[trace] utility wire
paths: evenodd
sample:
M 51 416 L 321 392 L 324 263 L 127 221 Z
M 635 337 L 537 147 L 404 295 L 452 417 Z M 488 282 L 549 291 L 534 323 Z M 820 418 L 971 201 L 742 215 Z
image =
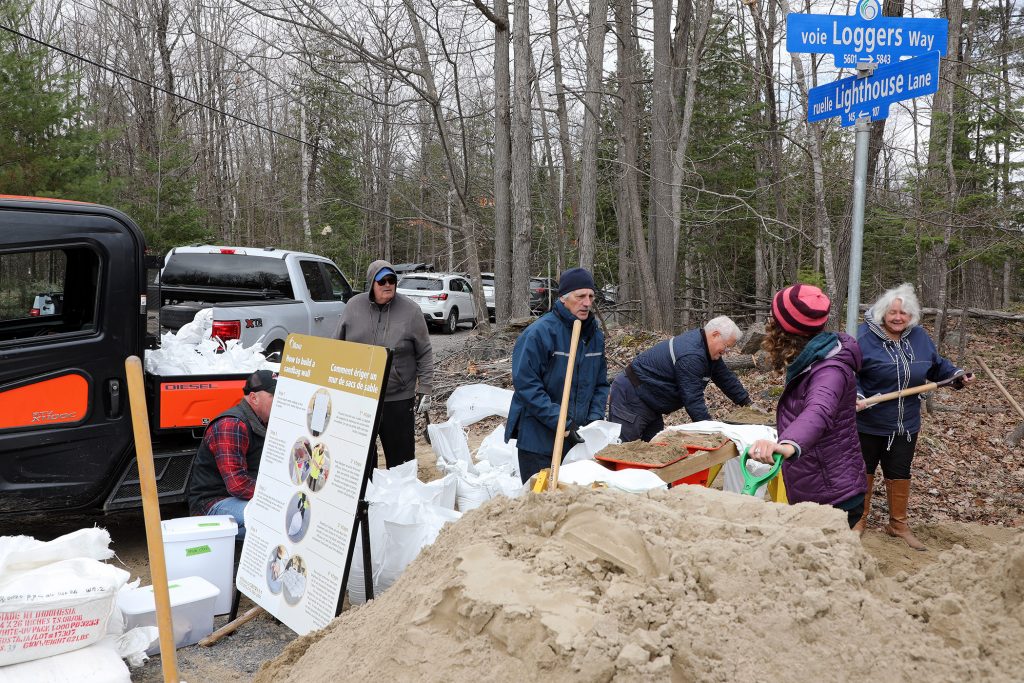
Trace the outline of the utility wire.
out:
M 236 121 L 309 147 L 315 147 L 310 142 L 302 140 L 294 136 L 266 126 L 188 97 L 168 90 L 160 86 L 146 81 L 114 68 L 29 35 L 0 23 L 0 29 L 67 56 L 147 87 L 152 88 L 167 95 L 216 113 Z

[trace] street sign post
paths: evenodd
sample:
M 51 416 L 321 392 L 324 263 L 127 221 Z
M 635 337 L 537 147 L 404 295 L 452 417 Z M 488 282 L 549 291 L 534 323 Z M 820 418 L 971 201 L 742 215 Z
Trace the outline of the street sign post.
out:
M 808 91 L 808 121 L 813 122 L 840 115 L 842 126 L 854 125 L 859 118 L 866 117 L 871 121 L 887 118 L 890 104 L 900 101 L 937 92 L 939 79 L 940 52 L 933 52 L 887 66 L 878 67 L 869 77 L 854 76 L 837 80 Z
M 896 64 L 901 58 L 917 56 L 936 50 L 944 56 L 947 50 L 948 20 L 933 18 L 905 18 L 877 16 L 881 13 L 877 0 L 861 0 L 856 15 L 792 14 L 787 15 L 787 51 L 794 53 L 827 53 L 833 55 L 836 68 L 855 68 L 859 62 L 873 62 L 879 65 Z
M 806 14 L 788 14 L 787 19 L 787 50 L 792 53 L 820 53 L 833 54 L 836 68 L 856 68 L 857 75 L 811 89 L 808 93 L 808 123 L 839 116 L 843 126 L 856 125 L 851 225 L 852 229 L 846 324 L 847 334 L 856 335 L 859 304 L 867 166 L 871 122 L 887 118 L 891 103 L 937 92 L 939 79 L 939 59 L 947 53 L 948 21 L 944 19 L 882 17 L 879 0 L 859 0 L 857 14 L 849 16 Z

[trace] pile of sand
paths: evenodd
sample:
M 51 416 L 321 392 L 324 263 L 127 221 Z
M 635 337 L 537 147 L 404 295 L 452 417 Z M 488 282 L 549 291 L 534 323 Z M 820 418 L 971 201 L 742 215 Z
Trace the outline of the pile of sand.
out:
M 599 458 L 634 463 L 657 465 L 663 465 L 671 463 L 688 454 L 687 446 L 710 450 L 718 448 L 727 442 L 726 437 L 719 432 L 690 432 L 678 430 L 665 430 L 656 435 L 650 442 L 636 441 L 608 445 L 599 451 Z
M 1024 661 L 1021 601 L 1024 597 L 1024 544 L 1021 539 L 992 552 L 956 551 L 913 577 L 883 578 L 845 522 L 845 514 L 817 505 L 783 506 L 688 485 L 642 496 L 580 489 L 511 500 L 497 498 L 447 527 L 381 598 L 345 613 L 324 630 L 300 639 L 260 671 L 255 680 L 275 683 L 350 680 L 554 681 L 661 680 L 681 681 L 864 680 L 1018 680 Z

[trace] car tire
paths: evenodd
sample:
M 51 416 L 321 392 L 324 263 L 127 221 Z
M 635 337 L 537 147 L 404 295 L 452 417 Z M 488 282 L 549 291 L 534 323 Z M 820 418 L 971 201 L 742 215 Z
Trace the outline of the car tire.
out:
M 447 334 L 454 334 L 458 325 L 458 311 L 456 308 L 452 308 L 444 323 L 444 332 Z

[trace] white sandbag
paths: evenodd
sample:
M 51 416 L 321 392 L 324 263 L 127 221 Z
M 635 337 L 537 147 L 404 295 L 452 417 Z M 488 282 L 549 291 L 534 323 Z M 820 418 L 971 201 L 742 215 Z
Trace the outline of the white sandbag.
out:
M 141 666 L 148 658 L 146 652 L 152 644 L 157 642 L 159 635 L 159 629 L 154 626 L 141 626 L 129 630 L 119 635 L 109 635 L 100 642 L 101 645 L 112 641 L 114 648 L 120 657 L 126 660 L 130 666 Z M 121 610 L 115 610 L 119 615 Z
M 428 430 L 433 451 L 438 457 L 438 467 L 446 472 L 457 463 L 463 463 L 469 471 L 475 472 L 466 434 L 463 427 L 456 421 L 451 419 L 443 423 L 429 425 Z
M 428 504 L 418 505 L 414 521 L 404 523 L 385 521 L 384 546 L 380 570 L 375 574 L 374 587 L 375 593 L 384 591 L 396 581 L 410 564 L 427 545 L 433 543 L 445 523 L 456 520 L 460 517 L 460 513 Z
M 512 474 L 518 476 L 519 472 L 518 454 L 515 438 L 506 443 L 504 439 L 505 424 L 503 422 L 483 440 L 475 456 L 477 461 L 487 461 L 495 468 L 507 463 L 512 469 Z
M 509 413 L 513 394 L 512 390 L 492 386 L 484 384 L 463 385 L 455 389 L 446 402 L 447 414 L 449 418 L 465 427 L 487 417 L 496 415 L 507 418 Z
M 728 492 L 741 493 L 745 483 L 740 464 L 739 458 L 733 458 L 724 464 L 722 469 L 723 481 L 723 490 Z M 768 464 L 748 459 L 746 464 L 749 473 L 755 476 L 763 476 L 772 468 Z M 763 484 L 755 492 L 754 497 L 763 499 L 767 490 L 767 484 Z
M 418 464 L 416 460 L 412 459 L 398 466 L 387 469 L 374 469 L 371 475 L 371 480 L 375 487 L 385 490 L 392 488 L 399 487 L 402 482 L 416 481 L 418 469 Z
M 459 477 L 456 495 L 456 509 L 461 512 L 465 512 L 475 509 L 492 498 L 501 495 L 509 497 L 515 497 L 520 494 L 521 484 L 520 476 L 512 474 L 511 466 L 507 464 L 492 468 L 487 461 L 483 461 L 478 464 L 478 473 L 460 470 L 455 473 Z
M 579 429 L 578 433 L 584 439 L 584 443 L 575 445 L 563 458 L 563 465 L 584 460 L 593 460 L 596 454 L 609 445 L 620 443 L 619 437 L 622 425 L 603 420 L 597 420 Z
M 109 532 L 101 528 L 82 528 L 49 541 L 40 541 L 28 536 L 8 536 L 0 537 L 0 578 L 10 572 L 31 570 L 61 560 L 77 558 L 88 558 L 96 560 L 105 560 L 114 556 L 114 551 L 109 548 L 111 540 Z
M 365 577 L 362 544 L 362 533 L 361 529 L 357 529 L 354 542 L 354 550 L 347 585 L 349 601 L 351 605 L 361 605 L 366 602 Z
M 4 667 L 0 671 L 0 683 L 131 683 L 131 676 L 128 668 L 114 648 L 105 643 L 98 643 L 81 649 Z
M 127 582 L 129 575 L 126 571 L 90 558 L 72 558 L 23 571 L 7 571 L 0 578 L 0 629 L 4 634 L 0 651 L 0 666 L 52 656 L 89 646 L 105 636 L 109 620 L 116 606 L 117 591 Z
M 631 493 L 640 493 L 655 489 L 664 489 L 668 487 L 664 481 L 650 470 L 632 468 L 616 471 L 610 470 L 592 460 L 583 460 L 564 465 L 559 468 L 559 482 L 569 483 L 584 486 L 589 486 L 596 482 L 604 482 L 608 487 Z
M 454 510 L 455 506 L 457 489 L 457 477 L 451 473 L 442 478 L 431 482 L 425 483 L 417 482 L 418 485 L 422 492 L 422 497 L 425 502 L 436 505 L 442 508 Z
M 145 352 L 145 368 L 148 373 L 166 376 L 197 374 L 248 374 L 260 369 L 276 369 L 279 365 L 269 363 L 262 354 L 264 348 L 259 342 L 245 348 L 237 338 L 222 344 L 219 340 L 211 338 L 213 309 L 205 309 L 198 312 L 192 322 L 182 326 L 176 333 L 166 332 L 161 337 L 160 348 Z
M 211 337 L 213 318 L 213 308 L 207 308 L 199 311 L 195 314 L 193 320 L 181 326 L 175 334 L 176 340 L 182 344 L 189 345 L 195 345 L 204 339 L 208 339 Z
M 457 477 L 449 475 L 440 480 L 424 484 L 416 478 L 416 462 L 412 461 L 388 470 L 374 470 L 364 497 L 369 504 L 368 521 L 371 552 L 371 572 L 375 596 L 386 587 L 378 583 L 387 554 L 385 524 L 414 525 L 422 523 L 426 514 L 432 519 L 440 515 L 445 519 L 450 518 L 443 513 L 427 513 L 423 510 L 446 509 L 453 515 L 457 490 Z M 362 604 L 366 601 L 361 539 L 361 530 L 357 530 L 355 548 L 347 586 L 350 603 L 354 605 Z M 389 577 L 394 577 L 396 572 L 400 575 L 401 558 L 392 553 Z M 434 541 L 435 533 L 428 542 Z

